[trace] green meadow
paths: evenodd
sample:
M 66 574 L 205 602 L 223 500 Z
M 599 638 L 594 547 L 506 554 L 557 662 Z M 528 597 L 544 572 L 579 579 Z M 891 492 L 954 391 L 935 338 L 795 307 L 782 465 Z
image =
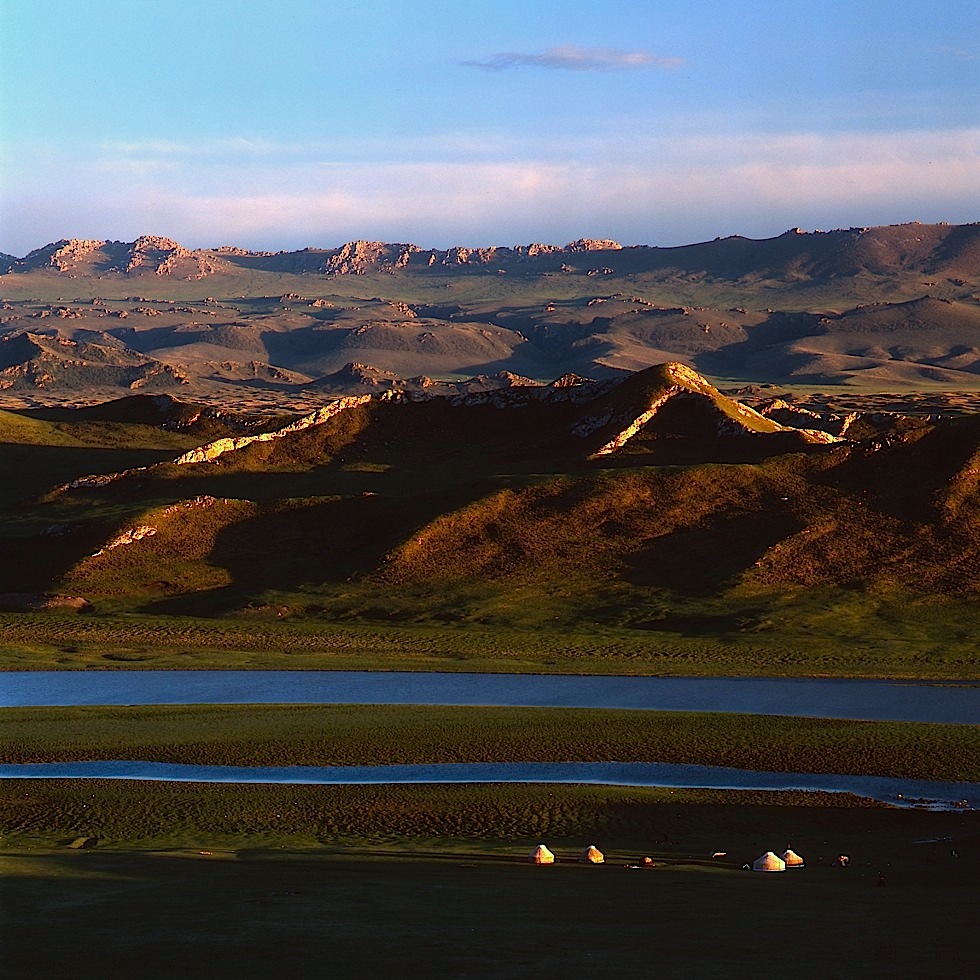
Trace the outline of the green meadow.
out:
M 541 628 L 445 623 L 409 620 L 411 596 L 389 591 L 392 606 L 375 606 L 374 620 L 329 620 L 321 615 L 276 617 L 288 597 L 271 595 L 269 602 L 237 617 L 214 618 L 142 614 L 68 615 L 49 613 L 0 613 L 0 652 L 4 669 L 350 669 L 699 676 L 815 676 L 968 679 L 980 677 L 980 649 L 972 640 L 980 626 L 980 609 L 963 602 L 898 601 L 842 592 L 762 597 L 676 609 L 653 630 L 567 624 Z M 541 597 L 530 590 L 518 590 L 505 598 L 518 618 Z
M 834 720 L 722 713 L 666 712 L 560 708 L 463 707 L 404 705 L 182 705 L 129 707 L 7 708 L 0 713 L 4 734 L 4 759 L 10 763 L 126 759 L 209 765 L 262 766 L 324 766 L 475 762 L 621 761 L 682 763 L 795 772 L 851 773 L 953 781 L 980 781 L 980 726 Z
M 296 975 L 350 977 L 373 975 L 563 976 L 642 975 L 652 970 L 682 977 L 771 976 L 789 968 L 800 977 L 942 977 L 958 975 L 972 956 L 980 832 L 975 813 L 934 814 L 861 804 L 852 797 L 565 786 L 242 786 L 121 782 L 13 781 L 2 786 L 5 835 L 0 852 L 4 930 L 0 966 L 5 976 L 259 977 L 288 968 Z M 789 844 L 806 858 L 806 869 L 770 876 L 743 871 L 742 864 Z M 525 856 L 541 840 L 558 856 L 556 866 L 532 867 Z M 576 856 L 592 842 L 607 855 L 602 866 L 580 866 Z M 630 870 L 643 856 L 653 859 L 652 869 Z M 852 859 L 847 869 L 832 867 L 841 852 Z

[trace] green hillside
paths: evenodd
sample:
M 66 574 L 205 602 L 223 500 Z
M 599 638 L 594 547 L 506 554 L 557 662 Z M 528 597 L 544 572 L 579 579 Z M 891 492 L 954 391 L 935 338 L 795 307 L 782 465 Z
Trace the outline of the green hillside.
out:
M 574 646 L 608 631 L 620 645 L 633 637 L 640 660 L 668 649 L 702 651 L 697 671 L 754 655 L 774 673 L 795 659 L 816 673 L 824 655 L 835 671 L 868 658 L 882 670 L 914 673 L 924 662 L 942 674 L 973 672 L 980 582 L 980 517 L 975 500 L 980 438 L 978 416 L 871 427 L 866 442 L 831 441 L 819 433 L 783 427 L 725 397 L 687 367 L 667 364 L 616 382 L 551 391 L 515 389 L 458 399 L 361 398 L 277 431 L 258 425 L 163 462 L 134 447 L 122 452 L 136 468 L 54 485 L 64 467 L 109 450 L 54 446 L 59 464 L 32 472 L 34 485 L 47 474 L 47 492 L 3 510 L 0 544 L 19 559 L 0 568 L 0 594 L 63 594 L 86 599 L 96 617 L 130 615 L 308 623 L 312 628 L 401 626 L 476 631 L 472 655 L 493 658 L 493 631 L 528 631 L 532 660 L 566 664 Z M 185 435 L 126 422 L 119 407 L 80 412 L 75 423 L 12 419 L 25 436 L 56 424 L 110 440 L 123 431 L 194 443 Z M 21 443 L 2 452 L 37 450 Z

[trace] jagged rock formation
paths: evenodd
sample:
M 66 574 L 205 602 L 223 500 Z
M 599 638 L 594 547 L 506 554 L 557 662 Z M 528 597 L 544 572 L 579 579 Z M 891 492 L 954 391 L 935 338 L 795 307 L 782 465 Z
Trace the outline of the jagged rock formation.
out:
M 371 401 L 370 394 L 339 399 L 335 402 L 275 430 L 236 437 L 224 437 L 184 453 L 170 461 L 170 465 L 180 466 L 212 462 L 225 454 L 237 451 L 253 444 L 280 439 L 325 422 L 344 411 Z M 55 493 L 61 493 L 73 490 L 100 488 L 135 475 L 149 473 L 158 469 L 161 464 L 133 468 L 115 473 L 80 476 L 69 483 L 56 488 Z M 126 537 L 136 540 L 145 535 L 141 534 L 134 538 L 131 530 L 122 533 L 120 544 L 130 543 Z M 152 528 L 146 533 L 154 533 Z
M 139 525 L 127 529 L 123 531 L 108 542 L 100 549 L 92 557 L 96 557 L 114 549 L 132 544 L 157 533 L 157 528 L 149 525 Z
M 103 247 L 108 242 L 100 240 L 79 240 L 75 239 L 60 243 L 50 257 L 50 264 L 60 272 L 72 271 L 79 262 Z
M 227 453 L 236 451 L 254 443 L 280 439 L 313 426 L 320 425 L 341 412 L 366 403 L 372 398 L 368 395 L 343 398 L 300 419 L 274 431 L 261 433 L 255 435 L 221 439 L 183 454 L 172 461 L 174 465 L 184 465 L 203 462 L 210 462 Z
M 131 243 L 103 240 L 62 240 L 31 252 L 25 257 L 10 264 L 8 272 L 27 272 L 48 269 L 60 273 L 74 275 L 114 273 L 128 275 L 149 271 L 158 276 L 170 276 L 189 280 L 206 278 L 227 268 L 214 253 L 188 249 L 171 239 L 162 236 L 146 235 Z
M 838 438 L 843 438 L 850 427 L 859 417 L 857 412 L 852 412 L 842 415 L 831 413 L 819 413 L 789 402 L 782 398 L 774 398 L 760 405 L 758 409 L 760 414 L 786 426 L 827 433 Z
M 156 276 L 172 276 L 184 279 L 203 279 L 220 271 L 221 266 L 201 253 L 188 250 L 173 240 L 154 236 L 145 236 L 134 242 L 133 253 L 126 271 L 130 272 L 139 267 L 151 265 Z
M 724 396 L 695 371 L 680 363 L 668 363 L 636 376 L 611 389 L 606 398 L 596 398 L 597 411 L 578 421 L 573 430 L 576 436 L 585 439 L 599 433 L 606 436 L 592 454 L 593 459 L 617 453 L 656 419 L 667 405 L 675 406 L 681 401 L 690 401 L 696 412 L 708 411 L 716 436 L 732 437 L 793 433 L 809 443 L 827 443 L 837 440 L 829 434 L 780 425 L 751 408 Z
M 295 252 L 252 251 L 233 246 L 191 250 L 164 236 L 145 235 L 131 243 L 96 240 L 63 240 L 36 250 L 20 260 L 2 255 L 4 269 L 17 273 L 40 269 L 77 276 L 89 273 L 135 275 L 146 273 L 189 279 L 209 277 L 238 267 L 299 274 L 358 275 L 407 272 L 441 274 L 454 270 L 500 274 L 512 267 L 524 269 L 530 265 L 537 272 L 608 276 L 672 270 L 735 279 L 811 278 L 824 280 L 862 275 L 887 276 L 901 270 L 913 270 L 924 276 L 962 276 L 965 288 L 980 269 L 980 225 L 927 225 L 913 223 L 886 227 L 840 229 L 827 232 L 805 232 L 797 228 L 771 239 L 755 240 L 735 236 L 679 247 L 624 246 L 611 239 L 580 238 L 563 246 L 540 243 L 524 245 L 428 249 L 412 244 L 357 240 L 333 249 L 310 248 Z M 616 266 L 596 265 L 580 268 L 581 257 L 603 252 L 617 252 Z
M 550 387 L 557 388 L 566 388 L 575 387 L 586 384 L 594 384 L 593 379 L 586 378 L 573 373 L 568 373 L 550 382 Z
M 606 239 L 594 239 L 582 238 L 570 243 L 565 246 L 565 250 L 571 252 L 584 252 L 608 250 L 620 250 L 624 247 L 614 240 Z
M 374 241 L 354 241 L 344 245 L 327 259 L 326 270 L 329 274 L 342 275 L 362 275 L 370 271 L 392 271 L 406 267 L 412 255 L 422 252 L 418 246 L 407 244 L 391 244 Z

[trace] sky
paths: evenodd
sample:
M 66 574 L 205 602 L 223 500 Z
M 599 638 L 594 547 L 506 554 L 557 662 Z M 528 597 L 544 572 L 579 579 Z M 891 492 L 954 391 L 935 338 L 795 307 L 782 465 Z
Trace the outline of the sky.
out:
M 230 244 L 257 249 L 331 248 L 358 238 L 441 248 L 612 238 L 624 244 L 677 245 L 735 234 L 762 239 L 798 226 L 807 230 L 919 221 L 980 221 L 980 4 L 975 0 L 559 0 L 207 0 L 0 0 L 0 250 L 18 256 L 63 237 L 132 241 L 141 234 L 164 234 L 191 248 Z

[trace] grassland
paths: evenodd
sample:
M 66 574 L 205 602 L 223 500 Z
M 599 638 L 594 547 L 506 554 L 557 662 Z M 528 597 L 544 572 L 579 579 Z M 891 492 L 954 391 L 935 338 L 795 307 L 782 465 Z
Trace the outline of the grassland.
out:
M 4 976 L 260 977 L 288 965 L 298 975 L 362 976 L 366 975 L 545 976 L 641 975 L 652 968 L 685 978 L 771 975 L 791 965 L 794 975 L 812 977 L 943 977 L 960 974 L 972 958 L 980 834 L 973 814 L 936 814 L 852 806 L 824 797 L 573 787 L 288 787 L 94 782 L 81 795 L 76 784 L 23 781 L 3 786 L 4 825 L 13 827 L 0 848 L 4 932 L 0 961 Z M 755 876 L 739 869 L 742 863 L 788 842 L 807 859 L 806 871 Z M 549 869 L 521 863 L 538 840 L 546 840 L 560 862 Z M 596 843 L 608 856 L 604 867 L 584 867 L 573 862 L 587 843 Z M 643 855 L 654 858 L 652 871 L 623 871 Z M 839 852 L 852 857 L 848 870 L 830 868 Z M 97 846 L 79 850 L 64 846 L 81 836 Z M 138 829 L 139 842 L 119 839 Z
M 813 676 L 972 679 L 980 677 L 980 653 L 972 639 L 979 612 L 970 605 L 913 603 L 878 608 L 853 594 L 841 593 L 839 600 L 795 610 L 774 602 L 774 612 L 784 620 L 767 625 L 758 604 L 666 624 L 663 630 L 562 626 L 542 629 L 404 622 L 391 626 L 392 608 L 380 607 L 377 617 L 389 621 L 382 626 L 356 622 L 339 624 L 316 619 L 277 619 L 277 597 L 247 617 L 218 619 L 133 615 L 0 614 L 0 659 L 3 669 L 353 669 L 694 676 Z M 521 599 L 534 600 L 518 591 L 511 597 L 512 607 L 519 612 Z M 394 610 L 409 609 L 411 596 L 401 595 Z
M 779 816 L 779 836 L 790 833 L 782 827 L 796 820 L 795 808 L 812 804 L 815 812 L 840 821 L 842 812 L 876 806 L 856 798 L 827 794 L 700 791 L 508 784 L 462 785 L 285 786 L 256 784 L 173 783 L 119 780 L 3 780 L 3 849 L 62 845 L 85 836 L 100 848 L 139 849 L 185 846 L 240 848 L 298 847 L 311 849 L 324 844 L 412 848 L 413 842 L 442 840 L 450 850 L 469 839 L 492 851 L 520 842 L 537 838 L 618 840 L 641 848 L 675 841 L 687 815 L 706 832 L 713 803 L 736 825 L 747 820 L 753 806 L 772 807 Z M 726 808 L 726 801 L 741 805 Z
M 980 726 L 875 722 L 709 713 L 598 710 L 377 705 L 254 705 L 192 706 L 9 708 L 0 712 L 4 735 L 4 760 L 9 763 L 125 759 L 212 765 L 263 766 L 389 765 L 407 763 L 595 761 L 669 762 L 795 772 L 851 773 L 952 781 L 980 781 Z

